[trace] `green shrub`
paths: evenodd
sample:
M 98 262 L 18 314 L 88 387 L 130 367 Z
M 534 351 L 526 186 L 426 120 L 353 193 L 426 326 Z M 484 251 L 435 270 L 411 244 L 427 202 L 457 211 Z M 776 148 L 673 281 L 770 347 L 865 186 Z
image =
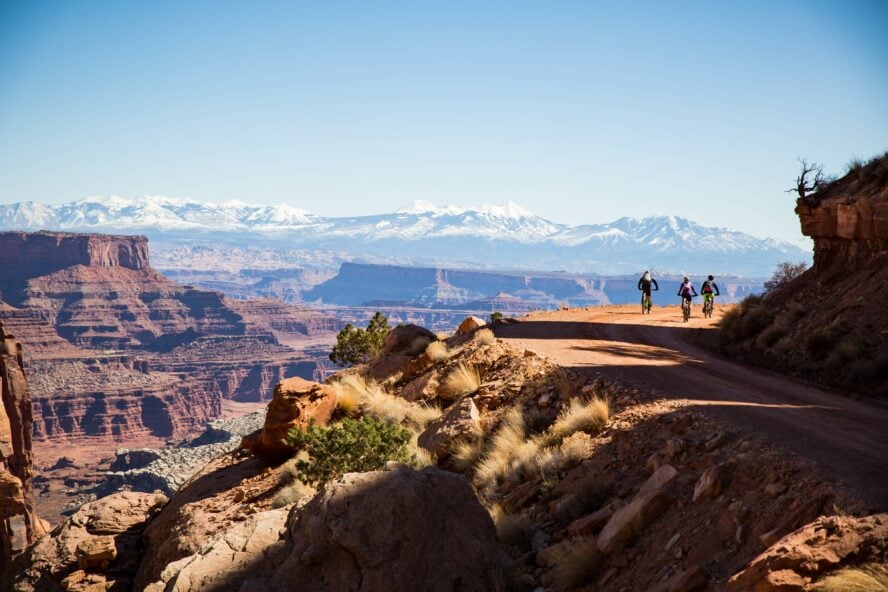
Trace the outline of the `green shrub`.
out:
M 385 338 L 391 329 L 386 316 L 377 311 L 368 324 L 366 329 L 357 328 L 348 323 L 337 335 L 337 341 L 329 357 L 331 361 L 339 365 L 345 365 L 366 363 L 378 354 L 382 347 Z
M 490 322 L 495 323 L 502 320 L 504 317 L 503 313 L 499 312 L 500 311 L 495 311 L 490 314 Z
M 348 472 L 365 472 L 382 468 L 389 459 L 407 463 L 414 461 L 408 450 L 411 434 L 408 430 L 367 417 L 357 420 L 346 418 L 339 424 L 324 428 L 312 424 L 305 428 L 293 428 L 288 432 L 287 443 L 298 451 L 306 451 L 309 460 L 298 460 L 296 464 L 299 480 L 310 485 L 321 485 Z

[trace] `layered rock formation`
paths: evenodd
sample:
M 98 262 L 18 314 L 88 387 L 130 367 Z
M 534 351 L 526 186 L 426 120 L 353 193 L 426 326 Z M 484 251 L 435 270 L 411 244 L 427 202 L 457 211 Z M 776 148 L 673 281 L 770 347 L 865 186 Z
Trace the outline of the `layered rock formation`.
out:
M 235 302 L 215 293 L 176 284 L 150 268 L 147 240 L 143 237 L 10 232 L 0 234 L 0 317 L 28 343 L 33 363 L 35 427 L 36 438 L 75 439 L 100 437 L 118 440 L 146 436 L 164 438 L 184 436 L 220 414 L 223 400 L 260 401 L 268 398 L 275 383 L 294 375 L 311 378 L 319 372 L 320 352 L 295 352 L 290 346 L 310 336 L 327 335 L 337 326 L 331 317 L 275 301 Z
M 13 557 L 18 554 L 45 532 L 44 526 L 36 516 L 32 486 L 32 448 L 31 444 L 32 414 L 28 384 L 25 376 L 21 344 L 11 335 L 7 334 L 0 321 L 0 393 L 2 397 L 0 404 L 0 572 L 5 571 Z
M 764 300 L 745 302 L 734 319 L 728 318 L 723 335 L 728 351 L 756 363 L 869 395 L 888 396 L 888 334 L 884 330 L 888 323 L 888 159 L 886 155 L 865 164 L 854 167 L 845 176 L 798 200 L 796 209 L 803 232 L 814 239 L 814 266 L 799 277 L 768 294 Z
M 113 348 L 150 346 L 161 337 L 180 335 L 241 335 L 273 332 L 311 334 L 333 329 L 332 321 L 317 313 L 267 300 L 247 303 L 227 301 L 221 293 L 204 291 L 177 284 L 152 269 L 149 264 L 147 239 L 143 237 L 8 232 L 0 234 L 0 299 L 7 304 L 0 312 L 21 338 L 34 345 L 36 354 L 42 346 L 50 348 L 45 331 L 45 324 L 52 326 L 57 334 L 74 345 L 91 348 Z
M 815 247 L 815 268 L 824 269 L 836 263 L 844 261 L 853 264 L 872 257 L 884 256 L 888 251 L 888 154 L 866 164 L 852 167 L 848 174 L 819 190 L 806 200 L 799 198 L 796 209 L 800 219 L 803 234 L 814 239 Z
M 149 268 L 147 240 L 144 236 L 121 236 L 51 232 L 28 233 L 24 232 L 0 232 L 0 265 L 3 269 L 24 271 L 27 276 L 43 275 L 76 265 L 103 267 L 117 267 L 137 270 Z

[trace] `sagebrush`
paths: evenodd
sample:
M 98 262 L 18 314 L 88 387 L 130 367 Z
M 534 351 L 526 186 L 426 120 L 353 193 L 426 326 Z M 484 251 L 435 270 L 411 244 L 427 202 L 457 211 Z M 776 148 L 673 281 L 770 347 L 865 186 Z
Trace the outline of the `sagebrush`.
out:
M 359 419 L 344 418 L 339 424 L 323 427 L 312 424 L 304 428 L 296 427 L 288 432 L 287 441 L 295 450 L 306 452 L 308 459 L 297 459 L 296 466 L 299 480 L 309 485 L 321 485 L 348 472 L 363 472 L 381 469 L 389 459 L 410 464 L 415 460 L 409 451 L 411 432 L 396 425 L 390 425 L 370 417 L 363 417 Z

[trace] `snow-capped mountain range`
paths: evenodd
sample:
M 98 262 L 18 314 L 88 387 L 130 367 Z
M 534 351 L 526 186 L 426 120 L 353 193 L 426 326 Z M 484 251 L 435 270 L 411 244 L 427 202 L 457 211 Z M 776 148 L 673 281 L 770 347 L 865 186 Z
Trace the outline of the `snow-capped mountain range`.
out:
M 234 200 L 217 203 L 155 196 L 124 198 L 115 196 L 90 198 L 57 205 L 26 202 L 0 206 L 0 230 L 60 230 L 78 232 L 141 233 L 162 244 L 220 244 L 334 250 L 359 256 L 395 258 L 414 263 L 458 265 L 466 264 L 606 273 L 636 272 L 641 266 L 677 272 L 683 271 L 767 275 L 779 261 L 809 259 L 810 254 L 788 243 L 721 228 L 708 228 L 681 217 L 661 215 L 640 219 L 622 218 L 610 223 L 572 226 L 551 222 L 513 203 L 472 207 L 438 206 L 423 200 L 391 213 L 356 217 L 324 217 L 286 205 L 271 206 L 250 204 Z

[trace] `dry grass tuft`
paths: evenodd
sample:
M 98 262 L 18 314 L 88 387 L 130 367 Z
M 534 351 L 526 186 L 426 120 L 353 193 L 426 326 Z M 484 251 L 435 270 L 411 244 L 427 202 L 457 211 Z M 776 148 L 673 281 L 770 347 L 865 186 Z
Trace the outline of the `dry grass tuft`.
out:
M 481 456 L 483 448 L 483 440 L 480 438 L 469 440 L 460 440 L 456 442 L 451 451 L 451 459 L 455 468 L 458 472 L 467 473 L 476 465 Z
M 562 590 L 571 590 L 588 583 L 591 581 L 601 560 L 601 555 L 596 546 L 594 537 L 581 537 L 571 539 L 559 545 L 552 574 L 556 588 Z
M 425 429 L 430 423 L 441 417 L 442 413 L 441 408 L 431 404 L 416 404 L 408 403 L 408 409 L 406 414 L 406 418 L 408 422 L 421 429 Z
M 825 577 L 815 585 L 816 592 L 888 592 L 888 564 L 869 563 L 861 566 L 845 568 Z
M 449 354 L 447 346 L 443 341 L 430 342 L 426 348 L 425 353 L 431 362 L 437 362 L 448 358 Z
M 438 407 L 421 404 L 414 404 L 387 392 L 381 386 L 358 375 L 353 374 L 347 376 L 340 382 L 333 384 L 337 391 L 337 404 L 346 412 L 352 414 L 359 410 L 363 413 L 380 421 L 391 424 L 400 424 L 407 423 L 418 428 L 423 429 L 442 414 Z
M 305 456 L 298 456 L 282 464 L 277 470 L 277 474 L 278 488 L 271 500 L 272 507 L 276 509 L 284 507 L 291 504 L 297 504 L 307 501 L 317 493 L 316 489 L 306 484 L 299 480 L 299 474 L 296 468 L 296 463 Z
M 551 427 L 548 433 L 555 442 L 559 442 L 571 434 L 580 431 L 595 435 L 601 432 L 608 422 L 610 413 L 609 404 L 605 399 L 594 397 L 588 403 L 576 399 L 572 400 L 567 408 L 563 410 Z
M 475 480 L 483 484 L 492 484 L 507 474 L 512 466 L 515 453 L 525 443 L 526 433 L 523 414 L 520 409 L 513 409 L 505 415 L 496 431 L 493 435 L 476 470 Z
M 559 453 L 563 458 L 565 463 L 575 464 L 590 457 L 594 451 L 594 447 L 592 439 L 587 433 L 581 432 L 575 432 L 563 440 L 559 449 Z
M 482 382 L 481 370 L 478 366 L 462 362 L 446 376 L 441 385 L 440 397 L 446 399 L 452 399 L 473 393 L 478 390 Z
M 357 383 L 360 377 L 347 376 L 342 381 L 332 382 L 331 386 L 334 390 L 336 394 L 337 407 L 348 415 L 354 415 L 359 411 L 361 403 L 361 392 L 363 392 L 363 388 L 358 388 Z
M 476 332 L 473 338 L 474 342 L 478 345 L 491 345 L 495 343 L 496 339 L 495 335 L 491 329 L 487 328 L 483 328 Z
M 499 540 L 504 544 L 508 546 L 520 546 L 524 547 L 528 546 L 535 530 L 535 526 L 529 515 L 525 513 L 510 514 L 504 511 L 499 504 L 495 504 L 487 508 L 495 525 Z

